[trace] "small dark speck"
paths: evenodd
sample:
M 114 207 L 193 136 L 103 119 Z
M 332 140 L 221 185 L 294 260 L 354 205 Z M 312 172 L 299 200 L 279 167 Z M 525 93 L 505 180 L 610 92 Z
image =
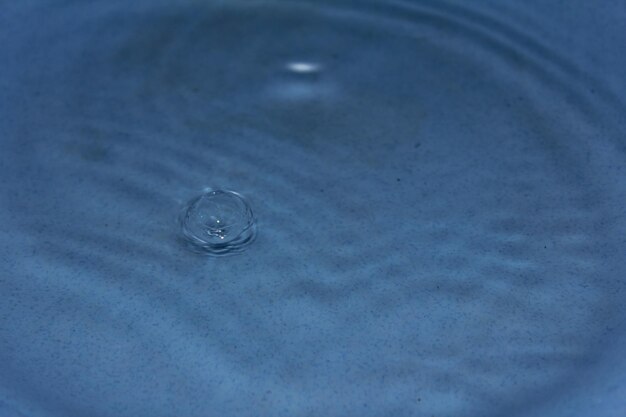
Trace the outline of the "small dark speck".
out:
M 414 147 L 416 149 L 420 147 L 421 146 L 421 142 L 420 144 L 419 142 L 415 144 Z
M 326 191 L 323 189 L 318 190 L 321 192 L 322 192 Z
M 400 178 L 396 178 L 396 181 L 399 182 L 402 180 Z
M 420 402 L 421 402 L 421 398 L 418 398 L 417 401 Z
M 547 247 L 547 245 L 544 245 L 544 249 L 548 248 Z

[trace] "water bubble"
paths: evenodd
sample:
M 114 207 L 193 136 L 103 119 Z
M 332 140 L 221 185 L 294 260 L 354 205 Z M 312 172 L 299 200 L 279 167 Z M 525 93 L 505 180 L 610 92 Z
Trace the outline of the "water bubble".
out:
M 224 190 L 209 190 L 189 201 L 181 213 L 180 220 L 182 236 L 194 251 L 212 255 L 222 255 L 240 252 L 250 243 L 254 240 L 256 233 L 255 219 L 251 207 L 245 198 L 237 192 Z

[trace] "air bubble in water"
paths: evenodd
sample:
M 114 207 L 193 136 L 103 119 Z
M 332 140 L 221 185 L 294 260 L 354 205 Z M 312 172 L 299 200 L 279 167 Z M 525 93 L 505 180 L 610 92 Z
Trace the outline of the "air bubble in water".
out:
M 180 219 L 182 235 L 191 248 L 198 252 L 214 255 L 223 255 L 242 251 L 247 245 L 253 241 L 256 233 L 255 219 L 251 207 L 243 196 L 233 191 L 219 190 L 205 190 L 205 192 L 190 201 L 183 209 Z

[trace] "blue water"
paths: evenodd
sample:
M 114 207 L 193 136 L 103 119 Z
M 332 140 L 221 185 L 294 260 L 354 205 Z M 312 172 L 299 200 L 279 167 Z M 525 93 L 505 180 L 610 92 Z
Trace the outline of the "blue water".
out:
M 626 150 L 625 5 L 581 1 L 353 1 L 30 1 L 0 2 L 0 417 L 422 416 L 427 417 L 623 417 L 626 413 Z M 180 241 L 180 211 L 207 187 L 241 192 L 257 218 L 257 238 L 233 257 L 206 257 Z

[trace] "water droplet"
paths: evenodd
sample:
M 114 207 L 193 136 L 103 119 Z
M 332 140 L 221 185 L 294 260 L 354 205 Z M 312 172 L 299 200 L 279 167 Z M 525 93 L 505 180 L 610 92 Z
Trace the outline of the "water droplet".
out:
M 240 252 L 250 243 L 254 240 L 256 233 L 255 219 L 251 207 L 245 198 L 237 192 L 224 190 L 209 190 L 189 201 L 183 209 L 180 219 L 182 236 L 189 245 L 192 250 L 211 255 L 222 255 Z

